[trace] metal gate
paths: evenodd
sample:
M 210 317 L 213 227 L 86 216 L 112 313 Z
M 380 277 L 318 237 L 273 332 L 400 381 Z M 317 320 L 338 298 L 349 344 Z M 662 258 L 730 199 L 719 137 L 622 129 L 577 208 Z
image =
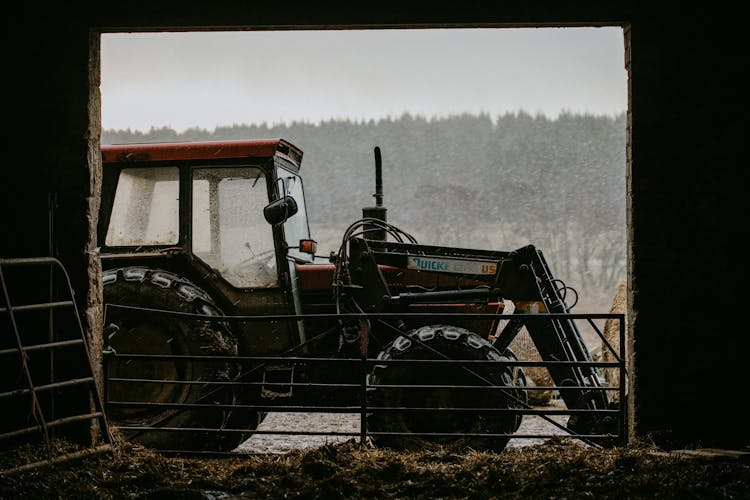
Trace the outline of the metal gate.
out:
M 88 350 L 87 341 L 76 306 L 74 295 L 67 272 L 57 258 L 30 258 L 0 259 L 0 284 L 2 291 L 0 302 L 0 366 L 4 373 L 0 395 L 0 404 L 7 405 L 0 432 L 0 447 L 4 450 L 13 449 L 24 443 L 42 443 L 50 449 L 48 457 L 17 466 L 0 473 L 6 474 L 79 457 L 111 450 L 111 438 Z M 68 438 L 74 434 L 85 447 L 77 451 L 61 452 L 49 446 L 55 438 Z
M 232 411 L 236 409 L 255 412 L 334 413 L 359 414 L 359 431 L 275 430 L 253 429 L 252 435 L 321 435 L 357 439 L 363 446 L 375 435 L 400 435 L 396 432 L 375 432 L 368 429 L 369 420 L 377 413 L 396 412 L 428 415 L 430 419 L 440 414 L 481 413 L 489 418 L 503 414 L 514 414 L 527 418 L 541 418 L 561 432 L 544 434 L 532 433 L 523 434 L 411 433 L 407 435 L 434 437 L 491 437 L 517 439 L 536 439 L 567 435 L 593 446 L 599 446 L 603 442 L 624 444 L 628 441 L 627 404 L 620 404 L 616 409 L 571 409 L 559 406 L 539 407 L 519 400 L 509 408 L 477 407 L 459 407 L 377 406 L 370 404 L 368 395 L 372 390 L 385 388 L 373 383 L 370 375 L 374 367 L 393 364 L 439 367 L 459 366 L 465 370 L 494 364 L 521 367 L 547 368 L 555 365 L 604 368 L 617 371 L 619 384 L 601 388 L 620 402 L 626 401 L 626 371 L 624 354 L 614 350 L 604 337 L 596 320 L 614 320 L 619 322 L 621 352 L 625 347 L 624 314 L 554 314 L 534 315 L 534 319 L 567 320 L 582 322 L 594 330 L 615 361 L 468 360 L 444 359 L 418 360 L 388 360 L 371 356 L 367 351 L 367 320 L 375 319 L 420 316 L 420 314 L 340 314 L 256 316 L 217 316 L 182 313 L 110 304 L 106 308 L 120 308 L 143 314 L 189 317 L 203 321 L 257 322 L 338 319 L 361 322 L 361 352 L 358 358 L 287 356 L 186 356 L 155 354 L 128 354 L 105 350 L 105 375 L 109 364 L 114 362 L 145 363 L 173 361 L 188 361 L 194 363 L 235 362 L 243 365 L 242 375 L 232 380 L 202 381 L 182 379 L 133 378 L 105 376 L 105 407 L 110 411 L 143 408 L 165 408 L 176 412 L 204 409 Z M 254 404 L 234 404 L 208 399 L 180 403 L 139 400 L 124 401 L 111 397 L 115 384 L 163 384 L 171 387 L 197 383 L 213 387 L 218 391 L 229 387 L 271 390 L 280 396 Z M 360 375 L 356 380 L 344 382 L 312 382 L 294 379 L 301 367 L 321 363 L 333 366 L 355 366 Z M 616 420 L 615 432 L 587 434 L 577 434 L 566 427 L 564 420 L 573 415 L 596 415 Z M 293 394 L 313 389 L 320 391 L 348 391 L 355 395 L 348 404 L 333 405 L 316 402 L 289 405 L 283 393 Z M 150 431 L 192 433 L 248 433 L 248 429 L 240 427 L 179 427 L 140 425 L 117 425 L 120 431 L 133 433 Z M 504 391 L 508 387 L 441 384 L 428 387 L 450 391 Z M 526 386 L 526 391 L 545 391 L 553 393 L 585 387 L 545 385 Z M 518 315 L 472 314 L 472 318 L 519 320 Z M 193 449 L 160 450 L 167 453 L 223 454 Z M 422 390 L 426 385 L 387 385 L 387 389 Z M 435 320 L 457 318 L 467 314 L 430 314 Z M 281 377 L 271 380 L 265 376 L 277 371 Z

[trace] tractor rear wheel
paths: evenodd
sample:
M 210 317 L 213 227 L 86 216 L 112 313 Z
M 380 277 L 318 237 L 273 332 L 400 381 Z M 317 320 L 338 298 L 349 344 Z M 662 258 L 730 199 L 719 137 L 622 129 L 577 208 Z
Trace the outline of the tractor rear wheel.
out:
M 144 402 L 150 405 L 109 405 L 108 418 L 114 425 L 122 427 L 167 427 L 187 430 L 127 430 L 121 432 L 126 439 L 159 450 L 191 450 L 230 451 L 248 438 L 260 421 L 259 413 L 229 409 L 181 406 L 193 404 L 208 405 L 216 404 L 229 405 L 238 403 L 238 392 L 231 387 L 208 383 L 234 380 L 239 374 L 239 364 L 223 360 L 210 361 L 168 358 L 172 356 L 237 356 L 237 342 L 226 325 L 219 322 L 109 307 L 107 311 L 105 346 L 120 354 L 141 354 L 167 356 L 167 359 L 113 359 L 106 363 L 107 402 Z M 186 279 L 164 270 L 135 267 L 106 270 L 103 275 L 105 303 L 204 315 L 219 315 L 223 314 L 208 294 Z M 248 432 L 216 432 L 226 428 L 240 428 Z M 175 380 L 183 383 L 156 383 L 143 380 Z M 113 379 L 141 379 L 131 381 Z
M 459 365 L 433 364 L 394 364 L 375 365 L 368 378 L 368 385 L 381 386 L 369 389 L 368 405 L 375 407 L 404 408 L 466 409 L 523 408 L 526 402 L 525 381 L 521 368 L 489 364 Z M 478 410 L 464 412 L 432 411 L 421 412 L 373 411 L 368 417 L 368 432 L 398 433 L 402 435 L 370 435 L 374 444 L 403 451 L 444 448 L 470 448 L 478 450 L 501 451 L 507 444 L 509 437 L 486 436 L 486 434 L 513 434 L 521 424 L 522 415 L 510 413 L 484 413 Z M 434 325 L 421 327 L 395 339 L 378 356 L 378 360 L 436 360 L 440 359 L 514 361 L 516 356 L 509 350 L 501 354 L 486 340 L 471 331 L 453 326 Z M 454 434 L 446 436 L 417 436 L 410 433 Z M 479 388 L 458 388 L 433 386 L 475 386 Z M 403 386 L 417 386 L 416 388 L 386 387 L 390 385 Z M 473 436 L 462 436 L 458 434 L 476 434 Z

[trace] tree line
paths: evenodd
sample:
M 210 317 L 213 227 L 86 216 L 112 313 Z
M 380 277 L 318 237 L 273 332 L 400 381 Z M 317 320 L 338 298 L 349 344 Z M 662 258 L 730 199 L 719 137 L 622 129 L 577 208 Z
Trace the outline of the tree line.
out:
M 555 276 L 592 296 L 601 295 L 605 305 L 625 276 L 626 116 L 564 113 L 555 118 L 518 111 L 493 118 L 488 114 L 464 114 L 432 118 L 409 114 L 377 120 L 358 121 L 333 119 L 317 123 L 262 124 L 221 126 L 211 130 L 192 128 L 179 133 L 170 128 L 153 128 L 149 131 L 103 130 L 103 144 L 145 142 L 284 138 L 304 150 L 301 172 L 304 181 L 311 231 L 323 251 L 335 250 L 347 225 L 361 217 L 362 207 L 375 205 L 374 147 L 380 147 L 383 161 L 383 189 L 388 221 L 427 244 L 503 250 L 511 250 L 531 243 L 543 251 Z

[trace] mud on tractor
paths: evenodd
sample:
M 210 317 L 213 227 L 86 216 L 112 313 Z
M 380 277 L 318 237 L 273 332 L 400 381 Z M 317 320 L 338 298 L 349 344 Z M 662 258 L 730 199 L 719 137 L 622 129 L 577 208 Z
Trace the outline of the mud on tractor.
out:
M 524 326 L 544 361 L 585 363 L 552 364 L 548 369 L 568 409 L 608 410 L 610 406 L 596 367 L 572 319 L 544 320 L 545 313 L 568 313 L 561 283 L 555 279 L 541 251 L 531 245 L 511 251 L 443 247 L 419 244 L 410 234 L 388 223 L 383 200 L 380 149 L 375 147 L 376 200 L 344 233 L 339 250 L 322 259 L 310 234 L 300 168 L 303 152 L 285 139 L 116 145 L 103 146 L 103 185 L 99 232 L 105 305 L 105 352 L 110 353 L 105 376 L 110 421 L 121 428 L 126 438 L 160 449 L 232 450 L 251 435 L 265 415 L 262 407 L 283 402 L 286 407 L 359 405 L 363 365 L 334 363 L 326 360 L 359 360 L 366 353 L 379 361 L 367 368 L 367 405 L 392 409 L 370 414 L 366 427 L 376 445 L 405 449 L 462 444 L 477 449 L 502 450 L 523 418 L 514 409 L 527 408 L 526 378 L 509 346 Z M 567 427 L 585 435 L 611 426 L 609 417 L 572 415 Z M 491 316 L 502 313 L 507 300 L 514 304 L 513 318 L 500 324 Z M 322 362 L 276 363 L 275 359 L 318 359 Z M 428 364 L 437 360 L 466 360 L 465 364 Z M 435 408 L 433 412 L 394 411 L 406 408 Z M 488 416 L 476 408 L 508 409 Z M 444 412 L 445 407 L 467 411 Z

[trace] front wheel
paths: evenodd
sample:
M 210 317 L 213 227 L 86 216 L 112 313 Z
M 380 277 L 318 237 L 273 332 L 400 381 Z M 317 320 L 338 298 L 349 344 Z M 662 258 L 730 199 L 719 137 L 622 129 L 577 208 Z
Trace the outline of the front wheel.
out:
M 496 451 L 502 450 L 521 423 L 522 415 L 510 412 L 483 412 L 482 409 L 516 409 L 525 407 L 527 401 L 522 370 L 518 367 L 489 364 L 448 365 L 444 364 L 391 364 L 384 363 L 375 366 L 368 378 L 369 392 L 368 404 L 374 408 L 368 419 L 368 428 L 374 444 L 404 451 L 444 447 Z M 454 326 L 434 325 L 421 327 L 395 339 L 377 356 L 380 361 L 399 360 L 468 360 L 515 361 L 515 356 L 510 350 L 500 353 L 486 340 L 471 331 Z M 396 408 L 423 408 L 432 410 L 420 411 L 395 411 Z M 447 409 L 467 409 L 453 413 Z M 391 408 L 387 412 L 376 408 Z M 414 433 L 443 435 L 414 435 Z M 504 434 L 507 436 L 491 436 L 491 434 Z

